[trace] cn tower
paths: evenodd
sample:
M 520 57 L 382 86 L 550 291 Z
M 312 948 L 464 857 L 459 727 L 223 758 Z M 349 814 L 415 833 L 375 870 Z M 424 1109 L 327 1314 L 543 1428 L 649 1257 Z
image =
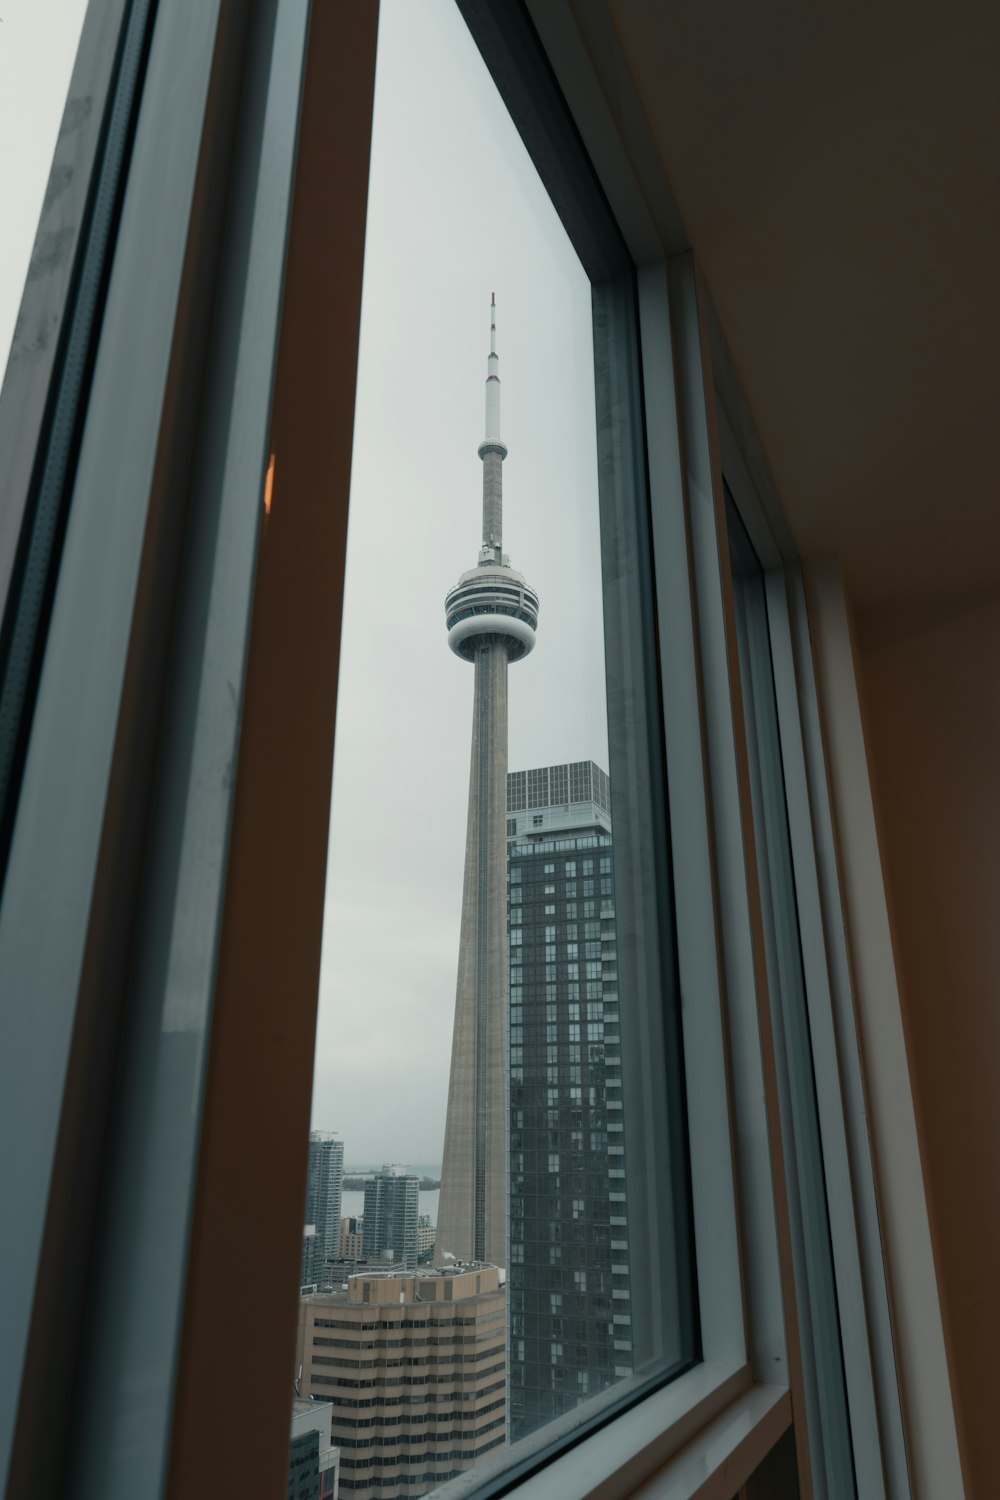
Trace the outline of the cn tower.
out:
M 470 784 L 455 1015 L 435 1255 L 438 1265 L 458 1258 L 506 1266 L 507 1175 L 508 1155 L 506 804 L 508 667 L 534 648 L 539 600 L 502 551 L 502 465 L 508 451 L 500 436 L 500 390 L 494 296 L 491 300 L 491 326 L 485 401 L 485 437 L 478 450 L 483 466 L 482 542 L 477 565 L 463 573 L 445 601 L 449 647 L 475 669 Z

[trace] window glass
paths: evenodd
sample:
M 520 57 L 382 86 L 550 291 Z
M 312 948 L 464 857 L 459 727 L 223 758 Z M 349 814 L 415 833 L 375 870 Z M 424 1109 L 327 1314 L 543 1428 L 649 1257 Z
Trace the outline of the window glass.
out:
M 617 721 L 609 744 L 609 702 L 634 680 L 653 635 L 609 611 L 649 593 L 637 572 L 648 551 L 616 542 L 621 497 L 642 518 L 642 453 L 599 490 L 598 413 L 623 404 L 595 352 L 595 291 L 452 0 L 383 0 L 380 30 L 310 1161 L 304 1228 L 296 1400 L 328 1403 L 344 1495 L 421 1494 L 451 1475 L 546 1441 L 547 1424 L 576 1411 L 589 1421 L 603 1402 L 677 1371 L 695 1352 L 693 1294 L 687 1275 L 685 1176 L 662 1171 L 650 1131 L 663 1137 L 669 1074 L 681 1076 L 670 959 L 669 900 L 647 899 L 664 873 L 651 848 L 668 840 L 662 786 L 656 813 L 637 763 L 661 764 L 658 711 Z M 371 1355 L 331 1354 L 312 1331 L 327 1318 L 357 1329 L 378 1305 Z M 477 1383 L 455 1403 L 453 1363 L 425 1352 L 453 1340 L 460 1325 L 476 1350 Z M 653 1016 L 664 1055 L 649 1066 L 641 1057 L 643 1016 Z M 387 1374 L 392 1333 L 405 1327 L 435 1331 L 403 1338 L 403 1375 Z M 631 331 L 629 290 L 598 322 Z M 371 1383 L 382 1422 L 369 1427 L 356 1392 Z M 602 530 L 628 566 L 603 567 Z M 616 934 L 626 930 L 631 958 L 620 981 Z M 412 1385 L 432 1386 L 426 1409 L 415 1414 Z

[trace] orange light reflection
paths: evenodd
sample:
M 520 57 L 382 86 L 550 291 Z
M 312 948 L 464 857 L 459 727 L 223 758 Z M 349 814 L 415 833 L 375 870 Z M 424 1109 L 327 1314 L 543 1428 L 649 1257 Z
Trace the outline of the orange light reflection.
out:
M 275 466 L 275 456 L 273 452 L 270 457 L 268 468 L 266 473 L 264 491 L 264 505 L 265 515 L 270 515 L 272 496 Z

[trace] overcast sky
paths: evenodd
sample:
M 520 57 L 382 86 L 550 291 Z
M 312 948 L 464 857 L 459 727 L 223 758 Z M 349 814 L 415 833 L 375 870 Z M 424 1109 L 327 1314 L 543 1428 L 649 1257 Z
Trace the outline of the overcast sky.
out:
M 380 27 L 320 1012 L 313 1123 L 343 1133 L 347 1161 L 441 1162 L 454 1003 L 471 741 L 473 670 L 447 650 L 442 601 L 463 570 L 475 565 L 481 536 L 482 467 L 476 451 L 483 434 L 490 293 L 496 291 L 502 403 L 505 550 L 541 596 L 538 644 L 530 657 L 510 669 L 510 769 L 592 758 L 607 767 L 597 504 L 590 285 L 452 0 L 383 0 Z
M 390 1159 L 430 1165 L 441 1160 L 454 1002 L 471 739 L 473 671 L 446 648 L 444 594 L 477 559 L 481 533 L 481 461 L 490 292 L 496 291 L 504 437 L 504 546 L 541 598 L 538 647 L 510 673 L 510 769 L 591 758 L 607 768 L 599 569 L 590 287 L 452 0 L 382 0 L 351 502 L 346 597 L 313 1117 L 315 1125 L 342 1133 L 349 1164 Z M 0 366 L 5 366 L 86 0 L 1 0 L 0 18 L 0 201 L 6 205 L 0 245 Z
M 87 0 L 0 0 L 0 204 L 4 205 L 0 225 L 0 371 L 6 368 L 9 350 L 85 10 Z

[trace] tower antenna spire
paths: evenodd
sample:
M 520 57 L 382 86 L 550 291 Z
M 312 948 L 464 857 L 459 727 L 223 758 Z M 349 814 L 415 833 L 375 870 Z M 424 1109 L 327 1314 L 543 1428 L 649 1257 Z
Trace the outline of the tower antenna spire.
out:
M 490 351 L 488 356 L 485 395 L 485 436 L 478 452 L 483 464 L 483 560 L 502 563 L 502 480 L 501 465 L 508 451 L 500 436 L 500 394 L 499 361 L 496 349 L 496 312 L 495 293 L 491 293 L 490 326 Z
M 523 659 L 535 645 L 539 598 L 501 550 L 501 470 L 507 450 L 500 437 L 500 385 L 495 333 L 496 295 L 491 296 L 491 333 L 486 386 L 486 434 L 478 451 L 483 464 L 483 540 L 476 565 L 464 571 L 444 602 L 449 648 L 475 669 L 468 823 L 453 1040 L 435 1260 L 439 1267 L 457 1258 L 505 1265 L 508 1197 L 506 863 L 507 678 L 509 665 Z

